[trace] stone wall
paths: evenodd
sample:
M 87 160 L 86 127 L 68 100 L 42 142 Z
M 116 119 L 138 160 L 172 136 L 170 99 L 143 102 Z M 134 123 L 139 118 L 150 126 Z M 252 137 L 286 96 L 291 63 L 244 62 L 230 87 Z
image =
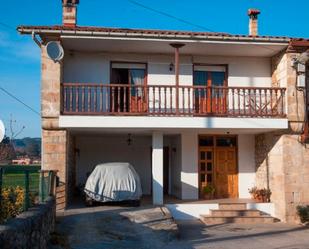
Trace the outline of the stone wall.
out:
M 42 163 L 43 161 L 42 168 L 45 170 L 56 170 L 59 178 L 59 185 L 56 191 L 56 196 L 57 210 L 65 209 L 67 202 L 67 193 L 66 195 L 67 189 L 67 180 L 68 176 L 67 171 L 67 166 L 68 162 L 67 157 L 68 138 L 67 131 L 63 130 L 44 130 L 43 128 L 42 135 L 42 152 L 43 150 L 42 159 Z
M 56 191 L 56 195 L 57 211 L 65 208 L 67 204 L 68 162 L 69 135 L 67 131 L 59 128 L 59 120 L 61 101 L 61 86 L 63 65 L 59 62 L 54 62 L 53 60 L 49 59 L 46 53 L 46 47 L 42 44 L 41 55 L 42 62 L 41 75 L 41 95 L 42 133 L 42 168 L 45 170 L 56 170 L 60 181 Z
M 302 144 L 299 140 L 299 135 L 291 134 L 285 134 L 283 140 L 283 155 L 284 169 L 285 183 L 284 187 L 285 191 L 286 207 L 286 222 L 299 222 L 298 218 L 296 214 L 296 208 L 298 205 L 309 204 L 309 148 Z
M 286 134 L 282 133 L 271 133 L 256 135 L 255 145 L 256 149 L 256 183 L 258 188 L 269 187 L 272 192 L 271 200 L 275 205 L 275 212 L 277 217 L 286 222 L 299 222 L 296 212 L 296 207 L 299 205 L 309 204 L 309 148 L 299 142 L 299 135 L 291 134 Z
M 256 156 L 256 183 L 258 187 L 269 187 L 273 193 L 271 199 L 275 206 L 276 216 L 283 221 L 290 222 L 299 222 L 296 212 L 296 206 L 302 204 L 309 204 L 309 148 L 300 142 L 300 135 L 304 126 L 305 105 L 303 92 L 297 89 L 296 84 L 296 72 L 292 66 L 292 59 L 298 54 L 292 53 L 286 53 L 282 52 L 272 58 L 272 73 L 273 86 L 282 87 L 286 87 L 286 108 L 289 127 L 287 130 L 257 135 L 255 139 Z
M 0 226 L 0 249 L 17 249 L 21 248 L 28 249 L 46 249 L 47 247 L 50 236 L 50 233 L 54 231 L 55 221 L 55 202 L 54 198 L 49 198 L 45 203 L 29 209 L 28 211 L 22 213 L 15 218 L 10 220 L 5 224 Z
M 256 135 L 255 140 L 255 144 L 256 176 L 256 186 L 259 188 L 269 188 L 272 192 L 271 200 L 275 205 L 275 215 L 282 220 L 285 220 L 286 208 L 285 195 L 284 191 L 285 185 L 284 168 L 282 152 L 283 152 L 283 137 L 281 134 L 271 133 L 263 134 Z

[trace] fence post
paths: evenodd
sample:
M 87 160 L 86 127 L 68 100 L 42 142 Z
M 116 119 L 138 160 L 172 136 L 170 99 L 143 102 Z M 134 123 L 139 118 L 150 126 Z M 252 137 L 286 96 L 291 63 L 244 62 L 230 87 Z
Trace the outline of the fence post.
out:
M 39 199 L 40 203 L 41 203 L 45 200 L 44 191 L 45 191 L 44 184 L 44 172 L 42 171 L 40 171 L 40 184 Z
M 52 194 L 52 185 L 53 173 L 54 172 L 50 171 L 48 173 L 48 191 L 47 191 L 49 196 L 53 195 Z
M 29 206 L 29 171 L 27 170 L 23 171 L 25 172 L 25 189 L 24 204 L 24 209 L 25 211 L 28 210 Z

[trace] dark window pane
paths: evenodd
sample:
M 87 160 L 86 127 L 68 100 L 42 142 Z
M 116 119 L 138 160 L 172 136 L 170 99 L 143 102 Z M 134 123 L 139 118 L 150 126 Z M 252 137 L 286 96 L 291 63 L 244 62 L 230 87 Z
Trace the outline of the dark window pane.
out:
M 203 161 L 201 164 L 201 171 L 205 171 L 205 167 L 206 169 L 205 164 Z
M 199 146 L 213 146 L 213 137 L 202 137 L 204 138 L 200 138 L 199 141 Z
M 205 152 L 201 151 L 203 152 L 200 152 L 200 156 L 201 160 L 205 160 Z
M 207 171 L 212 171 L 212 163 L 208 162 L 207 165 Z
M 236 146 L 236 138 L 234 137 L 220 137 L 216 139 L 216 145 L 220 147 L 220 146 L 222 147 L 229 146 L 227 147 L 232 147 Z
M 212 82 L 212 86 L 224 86 L 225 74 L 225 72 L 211 72 Z
M 194 77 L 193 75 L 194 80 L 193 85 L 196 86 L 205 86 L 207 85 L 208 77 L 208 73 L 205 71 L 194 71 Z M 207 93 L 205 89 L 200 88 L 195 90 L 195 97 L 197 98 L 201 97 L 205 97 Z
M 212 181 L 212 175 L 211 174 L 207 174 L 207 183 L 211 183 Z
M 200 178 L 202 179 L 199 181 L 204 182 L 205 182 L 205 174 L 201 174 Z
M 208 151 L 207 154 L 207 160 L 211 160 L 212 158 L 212 152 Z

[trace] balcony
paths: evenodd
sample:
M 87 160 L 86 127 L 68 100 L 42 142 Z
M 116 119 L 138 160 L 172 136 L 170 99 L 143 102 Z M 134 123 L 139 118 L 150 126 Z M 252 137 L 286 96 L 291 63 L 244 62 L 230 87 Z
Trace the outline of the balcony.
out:
M 109 115 L 124 116 L 180 116 L 223 117 L 244 117 L 267 118 L 283 118 L 286 116 L 285 111 L 285 88 L 245 87 L 215 87 L 184 85 L 178 87 L 174 85 L 139 85 L 117 84 L 67 83 L 62 83 L 62 96 L 61 111 L 62 115 L 100 115 L 105 116 Z

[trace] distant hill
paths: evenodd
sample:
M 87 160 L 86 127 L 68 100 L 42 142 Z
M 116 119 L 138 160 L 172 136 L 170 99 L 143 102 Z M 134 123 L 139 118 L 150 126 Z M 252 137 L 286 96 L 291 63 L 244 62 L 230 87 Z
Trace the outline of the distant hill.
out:
M 15 150 L 17 156 L 27 155 L 30 157 L 41 157 L 41 138 L 36 138 L 24 137 L 26 138 L 19 139 L 15 139 L 14 138 L 13 143 Z

